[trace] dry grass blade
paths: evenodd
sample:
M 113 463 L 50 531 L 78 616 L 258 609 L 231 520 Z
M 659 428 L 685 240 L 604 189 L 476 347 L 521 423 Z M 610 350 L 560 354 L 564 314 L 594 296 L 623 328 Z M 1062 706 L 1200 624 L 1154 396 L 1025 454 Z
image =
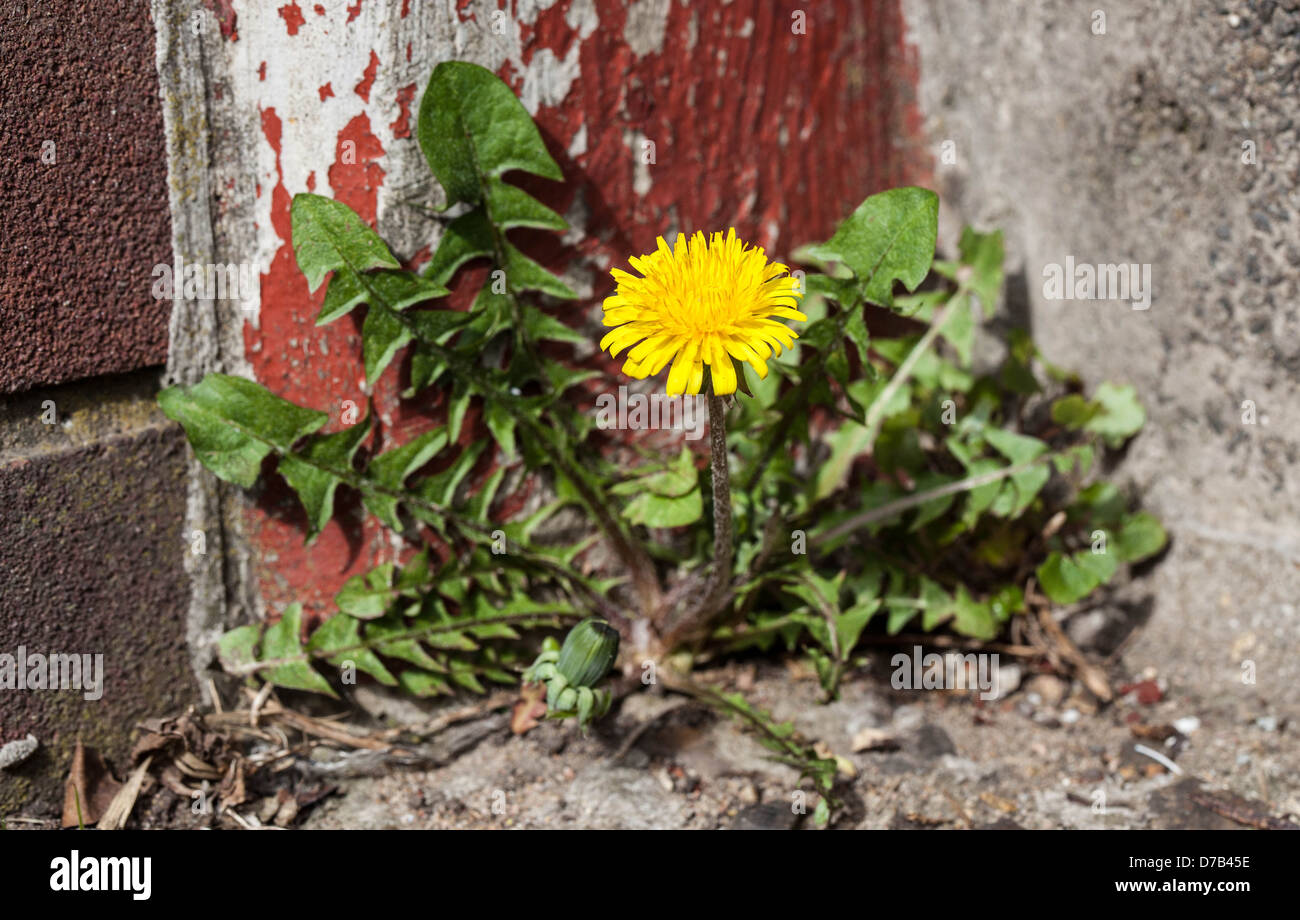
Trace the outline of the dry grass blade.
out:
M 100 818 L 97 826 L 102 830 L 121 830 L 130 816 L 143 785 L 144 779 L 153 758 L 149 756 L 137 766 L 128 779 L 111 801 Z

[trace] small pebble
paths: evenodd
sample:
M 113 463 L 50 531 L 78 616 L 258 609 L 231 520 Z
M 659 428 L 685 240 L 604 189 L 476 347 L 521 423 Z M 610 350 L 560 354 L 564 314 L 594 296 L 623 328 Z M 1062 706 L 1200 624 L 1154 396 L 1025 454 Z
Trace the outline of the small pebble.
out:
M 1081 717 L 1080 713 L 1077 709 L 1071 708 L 1065 710 L 1061 715 L 1061 721 L 1066 724 L 1073 724 L 1079 721 Z
M 1263 716 L 1255 720 L 1255 725 L 1262 730 L 1268 732 L 1275 732 L 1278 728 L 1278 719 L 1274 716 Z
M 1192 716 L 1188 716 L 1173 721 L 1172 726 L 1181 734 L 1186 735 L 1190 735 L 1197 731 L 1201 724 L 1199 718 Z

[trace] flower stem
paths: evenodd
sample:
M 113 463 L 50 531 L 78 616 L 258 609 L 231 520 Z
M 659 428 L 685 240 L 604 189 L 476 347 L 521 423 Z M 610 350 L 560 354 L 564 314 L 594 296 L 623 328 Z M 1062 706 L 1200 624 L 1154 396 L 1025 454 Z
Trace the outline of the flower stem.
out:
M 708 396 L 711 454 L 711 467 L 714 519 L 714 567 L 705 596 L 704 609 L 706 616 L 712 616 L 725 605 L 730 584 L 733 553 L 733 538 L 728 457 L 726 444 L 725 409 L 721 398 L 710 389 Z

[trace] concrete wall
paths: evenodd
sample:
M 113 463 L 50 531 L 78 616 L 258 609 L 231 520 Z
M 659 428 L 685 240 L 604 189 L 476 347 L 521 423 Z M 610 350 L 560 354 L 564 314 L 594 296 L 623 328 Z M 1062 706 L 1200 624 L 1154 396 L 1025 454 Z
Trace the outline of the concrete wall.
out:
M 1146 621 L 1123 660 L 1135 672 L 1147 667 L 1208 699 L 1274 701 L 1300 713 L 1300 482 L 1295 469 L 1300 450 L 1300 316 L 1296 304 L 1300 261 L 1300 129 L 1296 105 L 1300 52 L 1300 3 L 1290 0 L 1224 4 L 1133 2 L 1093 4 L 1032 0 L 974 4 L 905 0 L 904 15 L 921 58 L 920 96 L 943 203 L 943 230 L 948 239 L 962 220 L 1007 229 L 1010 308 L 1028 323 L 1051 359 L 1079 370 L 1088 381 L 1117 380 L 1135 383 L 1149 413 L 1148 429 L 1130 446 L 1119 475 L 1167 524 L 1173 537 L 1170 555 L 1103 617 L 1114 627 Z M 1154 299 L 1144 312 L 1115 301 L 1049 300 L 1044 295 L 1044 267 L 1072 256 L 1079 262 L 1150 264 Z M 1258 683 L 1241 682 L 1244 661 L 1255 661 Z M 1095 8 L 1104 6 L 1104 34 L 1094 33 Z M 943 142 L 952 141 L 956 162 L 943 162 Z
M 288 211 L 292 194 L 310 190 L 342 199 L 375 225 L 401 257 L 418 266 L 437 243 L 437 227 L 406 203 L 437 200 L 412 132 L 421 94 L 434 65 L 450 58 L 478 62 L 500 73 L 521 95 L 568 180 L 531 189 L 574 225 L 563 239 L 520 233 L 521 246 L 550 266 L 563 266 L 582 298 L 561 319 L 595 333 L 611 264 L 650 248 L 659 233 L 730 226 L 779 254 L 825 235 L 866 194 L 927 177 L 929 154 L 917 144 L 916 67 L 896 0 L 696 3 L 650 0 L 488 3 L 392 0 L 268 3 L 233 0 L 155 0 L 150 4 L 8 4 L 0 40 L 0 86 L 7 101 L 0 127 L 12 168 L 0 173 L 0 200 L 6 207 L 0 277 L 0 452 L 0 653 L 28 650 L 103 652 L 107 658 L 105 699 L 92 703 L 70 693 L 0 691 L 0 743 L 35 734 L 39 754 L 0 773 L 0 814 L 56 808 L 72 745 L 79 734 L 122 766 L 133 722 L 194 699 L 219 632 L 299 599 L 320 614 L 344 579 L 395 553 L 386 535 L 359 521 L 331 527 L 305 551 L 298 509 L 274 483 L 250 497 L 221 485 L 190 461 L 181 435 L 152 408 L 158 382 L 193 382 L 214 370 L 250 375 L 296 401 L 334 413 L 373 394 L 387 437 L 399 442 L 438 416 L 440 396 L 414 409 L 397 406 L 398 366 L 365 393 L 357 327 L 350 319 L 322 329 L 291 252 Z M 256 283 L 237 298 L 166 301 L 152 297 L 153 267 L 174 261 L 250 267 Z M 567 359 L 611 370 L 591 349 Z M 58 407 L 57 425 L 41 421 L 47 399 Z M 45 140 L 55 140 L 55 162 L 39 160 Z

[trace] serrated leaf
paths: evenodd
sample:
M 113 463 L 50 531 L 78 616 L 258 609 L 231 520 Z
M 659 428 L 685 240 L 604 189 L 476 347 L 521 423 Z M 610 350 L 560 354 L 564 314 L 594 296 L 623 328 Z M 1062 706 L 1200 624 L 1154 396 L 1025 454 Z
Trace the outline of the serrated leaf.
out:
M 559 181 L 564 177 L 550 156 L 531 117 L 507 85 L 488 69 L 467 62 L 449 61 L 438 64 L 423 95 L 417 122 L 417 140 L 432 170 L 445 191 L 448 204 L 459 202 L 478 204 L 483 196 L 481 177 L 498 177 L 514 168 Z
M 524 227 L 565 231 L 569 225 L 561 216 L 516 186 L 505 183 L 492 176 L 487 183 L 487 210 L 493 223 L 502 230 L 519 227 Z
M 248 489 L 257 481 L 263 460 L 272 452 L 287 453 L 294 442 L 322 427 L 328 420 L 328 414 L 299 407 L 273 394 L 253 381 L 223 374 L 208 374 L 202 381 L 190 387 L 174 386 L 159 392 L 158 403 L 166 415 L 183 426 L 198 459 L 217 476 Z
M 869 197 L 842 223 L 829 241 L 808 248 L 810 253 L 819 258 L 839 261 L 853 271 L 859 282 L 865 299 L 886 307 L 893 306 L 892 288 L 895 281 L 901 281 L 909 291 L 914 291 L 925 277 L 933 259 L 937 234 L 938 196 L 928 190 L 914 186 L 889 190 Z
M 397 681 L 376 655 L 364 646 L 360 631 L 360 622 L 352 617 L 340 614 L 328 619 L 311 634 L 306 646 L 308 652 L 321 654 L 331 664 L 340 668 L 346 667 L 349 662 L 362 672 L 369 674 L 381 683 L 390 686 L 397 686 Z
M 330 270 L 345 278 L 345 287 L 352 291 L 362 289 L 358 273 L 377 268 L 400 269 L 400 265 L 379 236 L 347 205 L 320 195 L 302 193 L 294 196 L 291 208 L 292 238 L 298 265 L 308 281 L 309 290 L 315 291 Z
M 379 618 L 387 612 L 395 597 L 392 583 L 394 566 L 389 562 L 378 566 L 367 573 L 350 577 L 335 596 L 335 601 L 340 611 L 354 618 L 367 620 Z
M 520 291 L 530 290 L 548 294 L 559 299 L 577 299 L 577 294 L 571 288 L 552 273 L 507 242 L 505 246 L 506 272 L 513 288 Z
M 241 674 L 248 673 L 255 669 L 257 658 L 257 650 L 262 631 L 261 626 L 254 624 L 238 627 L 225 633 L 219 638 L 217 646 L 218 659 L 223 669 L 229 674 Z
M 385 452 L 373 458 L 367 469 L 368 479 L 390 491 L 402 491 L 406 478 L 429 461 L 446 446 L 448 434 L 445 429 L 439 428 L 425 432 L 402 446 Z M 400 531 L 402 527 L 398 513 L 399 497 L 367 489 L 363 496 L 363 501 L 368 509 L 392 530 Z
M 414 334 L 398 314 L 380 303 L 372 303 L 367 312 L 362 331 L 363 359 L 367 383 L 373 385 L 392 361 L 398 351 L 412 340 Z
M 337 699 L 337 695 L 329 684 L 309 663 L 301 638 L 302 616 L 301 605 L 295 602 L 285 609 L 279 621 L 266 629 L 263 635 L 259 661 L 273 661 L 284 659 L 283 663 L 267 667 L 262 675 L 268 682 L 283 687 L 321 693 Z
M 333 470 L 351 470 L 356 451 L 369 433 L 371 426 L 371 416 L 368 411 L 366 417 L 359 423 L 336 433 L 312 436 L 298 452 L 286 454 L 281 460 L 278 470 L 298 496 L 306 512 L 308 521 L 307 543 L 311 544 L 333 515 L 333 500 L 337 487 L 342 481 Z
M 475 209 L 455 219 L 447 226 L 430 262 L 424 269 L 425 277 L 438 284 L 445 284 L 463 264 L 475 258 L 493 256 L 494 246 L 492 231 L 486 215 L 481 209 Z

